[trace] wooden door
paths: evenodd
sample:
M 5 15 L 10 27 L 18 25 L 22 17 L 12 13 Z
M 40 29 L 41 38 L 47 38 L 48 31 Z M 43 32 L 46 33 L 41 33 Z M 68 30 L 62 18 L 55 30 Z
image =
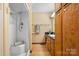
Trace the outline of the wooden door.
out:
M 71 41 L 70 40 L 71 44 L 70 53 L 73 57 L 74 55 L 79 56 L 79 4 L 71 4 L 72 8 L 72 13 L 71 17 L 72 19 L 71 20 L 70 27 L 70 31 L 71 39 L 70 37 Z
M 56 15 L 56 33 L 55 46 L 55 55 L 57 56 L 58 55 L 71 56 L 79 56 L 79 43 L 78 45 L 79 39 L 79 4 L 67 4 L 69 5 L 65 5 L 62 9 L 63 10 L 59 10 L 61 11 L 57 14 Z M 62 12 L 62 17 L 61 15 Z
M 72 16 L 71 18 L 72 14 L 72 5 L 71 5 L 64 7 L 62 17 L 63 15 L 62 21 L 63 19 L 62 24 L 63 36 L 63 55 L 65 56 L 69 56 L 70 54 L 70 50 L 72 42 L 71 41 L 70 28 L 70 23 L 72 20 Z
M 55 55 L 57 56 L 61 56 L 62 54 L 62 46 L 61 45 L 62 41 L 61 34 L 62 34 L 61 29 L 61 22 L 62 18 L 61 20 L 62 15 L 61 17 L 62 13 L 62 10 L 60 10 L 60 11 L 56 13 L 56 17 L 55 28 L 56 28 L 55 31 L 56 34 L 54 35 L 56 35 L 55 40 Z
M 70 5 L 64 8 L 63 11 L 63 55 L 69 55 L 67 56 L 71 55 L 69 56 L 79 55 L 79 47 L 78 43 L 79 39 L 79 19 L 78 21 L 79 17 L 79 4 L 70 4 Z

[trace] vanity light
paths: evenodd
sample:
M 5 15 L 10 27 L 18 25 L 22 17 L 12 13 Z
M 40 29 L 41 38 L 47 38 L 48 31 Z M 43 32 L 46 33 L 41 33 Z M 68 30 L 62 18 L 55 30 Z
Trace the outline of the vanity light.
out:
M 53 15 L 52 13 L 51 17 L 52 19 L 55 15 L 55 12 L 53 12 Z

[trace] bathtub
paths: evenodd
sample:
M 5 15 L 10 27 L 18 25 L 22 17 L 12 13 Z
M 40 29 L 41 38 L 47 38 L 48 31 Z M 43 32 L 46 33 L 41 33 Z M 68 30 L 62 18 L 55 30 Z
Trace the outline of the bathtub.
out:
M 11 46 L 10 50 L 11 50 L 10 54 L 11 56 L 15 56 L 24 55 L 22 56 L 26 55 L 25 48 L 25 44 L 24 43 L 20 44 L 17 43 L 17 45 Z

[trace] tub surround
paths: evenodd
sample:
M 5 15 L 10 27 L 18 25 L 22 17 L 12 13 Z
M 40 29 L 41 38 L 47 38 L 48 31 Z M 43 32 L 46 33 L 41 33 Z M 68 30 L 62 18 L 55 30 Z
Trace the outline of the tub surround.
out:
M 11 13 L 10 14 L 11 17 L 9 18 L 10 22 L 8 23 L 10 24 L 9 31 L 10 29 L 9 35 L 10 49 L 10 55 L 13 56 L 26 55 L 28 54 L 29 46 L 29 16 L 28 11 L 26 7 L 27 7 L 27 5 L 25 6 L 26 5 L 22 3 L 16 4 L 18 3 L 11 3 L 13 4 L 10 3 L 9 5 Z

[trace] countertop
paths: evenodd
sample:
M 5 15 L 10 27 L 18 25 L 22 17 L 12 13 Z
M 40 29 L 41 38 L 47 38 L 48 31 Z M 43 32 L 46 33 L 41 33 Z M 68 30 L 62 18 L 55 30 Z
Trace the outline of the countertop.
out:
M 47 34 L 49 35 L 45 35 L 53 39 L 55 39 L 55 35 L 53 34 Z

